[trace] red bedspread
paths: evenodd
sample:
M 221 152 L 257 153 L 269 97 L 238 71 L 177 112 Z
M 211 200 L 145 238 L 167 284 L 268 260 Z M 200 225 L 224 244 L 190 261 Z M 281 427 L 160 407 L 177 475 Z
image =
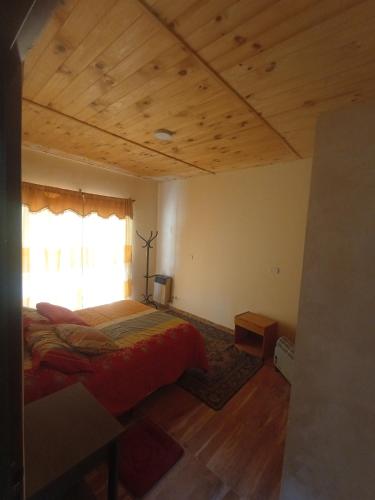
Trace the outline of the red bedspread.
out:
M 112 353 L 93 357 L 91 362 L 94 369 L 94 373 L 83 373 L 68 375 L 52 369 L 41 367 L 35 370 L 25 370 L 25 403 L 35 400 L 76 382 L 82 382 L 86 387 L 112 415 L 119 415 L 133 407 L 149 394 L 164 385 L 175 382 L 187 368 L 200 368 L 207 371 L 208 366 L 204 343 L 202 336 L 193 326 L 187 323 L 181 323 L 175 327 L 170 328 L 161 334 L 158 334 Z

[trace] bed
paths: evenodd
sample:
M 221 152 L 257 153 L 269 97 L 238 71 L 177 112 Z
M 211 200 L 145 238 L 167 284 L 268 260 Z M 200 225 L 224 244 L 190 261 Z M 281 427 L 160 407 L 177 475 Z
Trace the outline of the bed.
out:
M 130 409 L 152 392 L 165 385 L 175 382 L 186 369 L 193 368 L 207 370 L 208 366 L 203 337 L 192 325 L 181 319 L 132 300 L 125 300 L 110 304 L 74 311 L 88 325 L 103 332 L 116 345 L 116 349 L 104 354 L 88 356 L 91 370 L 75 373 L 66 373 L 42 364 L 38 367 L 32 366 L 29 349 L 25 349 L 24 374 L 24 388 L 25 404 L 76 382 L 82 382 L 86 387 L 108 411 L 114 415 L 119 415 Z

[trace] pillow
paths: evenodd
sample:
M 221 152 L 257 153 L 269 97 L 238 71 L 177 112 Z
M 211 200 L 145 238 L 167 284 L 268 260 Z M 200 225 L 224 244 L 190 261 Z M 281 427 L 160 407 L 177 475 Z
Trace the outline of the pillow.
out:
M 41 314 L 35 309 L 27 307 L 23 307 L 22 310 L 23 328 L 25 329 L 29 327 L 32 323 L 50 323 L 49 319 Z
M 25 335 L 25 339 L 28 346 L 32 353 L 32 365 L 35 370 L 41 365 L 56 369 L 64 373 L 69 374 L 84 372 L 93 372 L 93 368 L 89 359 L 81 354 L 76 352 L 66 343 L 62 341 L 55 331 L 53 325 L 37 325 L 35 324 L 30 326 Z
M 101 354 L 116 350 L 118 350 L 118 346 L 100 330 L 90 327 L 73 324 L 61 324 L 56 326 L 56 331 L 60 338 L 79 351 L 88 354 Z
M 61 306 L 54 305 L 46 302 L 39 302 L 36 306 L 39 313 L 48 318 L 51 322 L 55 324 L 62 323 L 66 323 L 89 326 L 85 321 L 72 311 L 68 309 Z

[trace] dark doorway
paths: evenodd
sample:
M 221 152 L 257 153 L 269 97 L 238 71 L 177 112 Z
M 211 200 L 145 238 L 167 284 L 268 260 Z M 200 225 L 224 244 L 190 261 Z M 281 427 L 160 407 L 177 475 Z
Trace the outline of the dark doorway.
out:
M 0 17 L 0 409 L 0 498 L 3 500 L 23 498 L 23 383 L 22 356 L 23 348 L 21 311 L 22 299 L 21 266 L 21 199 L 20 195 L 21 177 L 21 117 L 22 95 L 22 59 L 27 50 L 33 43 L 51 12 L 56 2 L 49 0 L 27 0 L 7 1 L 3 0 L 1 4 Z

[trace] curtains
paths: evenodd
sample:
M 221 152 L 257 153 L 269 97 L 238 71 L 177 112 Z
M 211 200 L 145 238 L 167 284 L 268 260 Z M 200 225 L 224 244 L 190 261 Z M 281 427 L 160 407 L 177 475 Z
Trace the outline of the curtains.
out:
M 68 191 L 66 198 L 63 190 L 58 190 L 59 209 L 57 211 L 56 197 L 48 197 L 56 191 L 38 185 L 34 191 L 33 185 L 23 186 L 22 228 L 23 234 L 23 298 L 25 306 L 34 307 L 37 302 L 46 301 L 54 303 L 73 309 L 83 308 L 127 298 L 131 295 L 132 218 L 124 213 L 124 200 L 93 195 L 85 195 Z M 71 209 L 66 205 L 78 194 L 80 205 L 74 202 Z M 53 199 L 53 207 L 44 202 Z M 85 201 L 86 196 L 89 201 L 87 209 Z M 102 214 L 107 214 L 105 219 Z
M 33 212 L 38 212 L 45 208 L 56 214 L 60 214 L 67 210 L 73 211 L 79 215 L 83 216 L 95 213 L 104 218 L 114 215 L 121 219 L 128 218 L 133 219 L 132 199 L 122 199 L 56 188 L 27 183 L 22 183 L 22 202 Z

